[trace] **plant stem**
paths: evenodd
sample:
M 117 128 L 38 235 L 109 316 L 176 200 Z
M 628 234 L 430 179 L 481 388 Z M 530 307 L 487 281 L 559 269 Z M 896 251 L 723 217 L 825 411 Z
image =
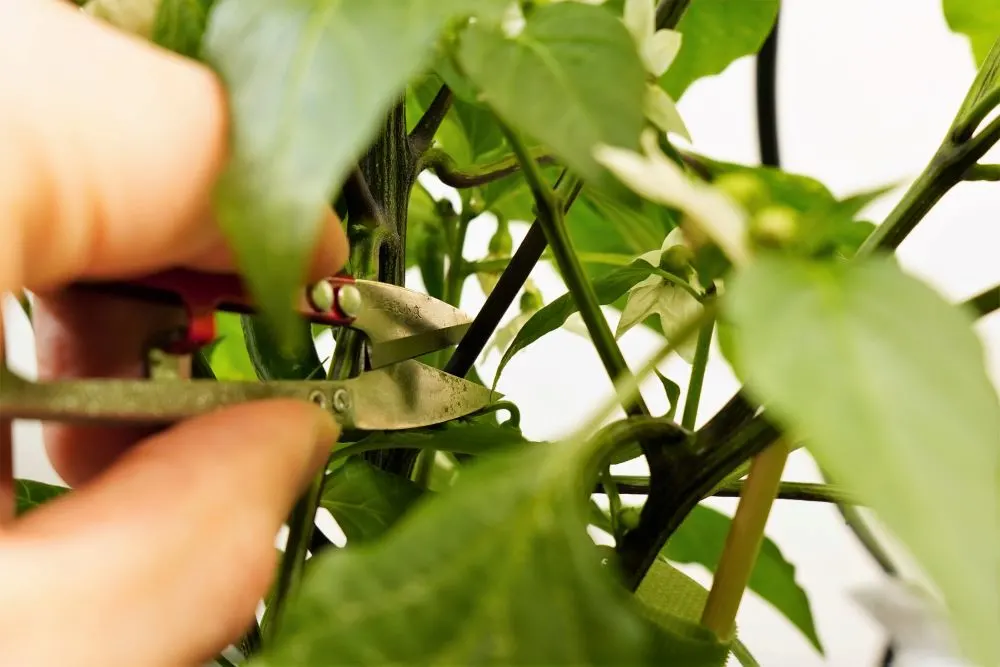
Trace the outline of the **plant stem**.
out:
M 544 232 L 563 279 L 572 295 L 606 371 L 613 382 L 620 378 L 629 377 L 631 373 L 616 342 L 591 285 L 587 279 L 581 263 L 573 249 L 565 226 L 562 205 L 556 201 L 553 193 L 545 184 L 538 166 L 520 138 L 513 130 L 501 124 L 502 129 L 521 165 L 526 180 L 534 196 L 538 211 L 538 220 Z M 628 414 L 650 414 L 638 392 L 635 399 L 624 406 Z
M 1000 181 L 1000 164 L 976 164 L 969 169 L 963 177 L 963 180 L 970 181 L 987 181 L 996 182 Z
M 802 502 L 841 503 L 848 505 L 858 505 L 857 500 L 843 490 L 828 484 L 797 482 L 781 482 L 776 498 L 780 500 L 798 501 Z M 613 480 L 620 494 L 633 495 L 646 495 L 649 491 L 649 478 L 644 476 L 614 476 Z M 737 497 L 741 495 L 745 484 L 741 479 L 720 485 L 705 497 Z M 604 493 L 601 483 L 594 488 L 594 493 Z
M 608 499 L 609 505 L 609 514 L 612 528 L 611 533 L 617 540 L 620 536 L 620 518 L 622 505 L 621 500 L 615 480 L 611 474 L 610 465 L 606 465 L 601 473 L 600 483 L 603 490 Z
M 766 166 L 780 167 L 780 152 L 776 97 L 777 66 L 780 14 L 780 4 L 779 13 L 769 34 L 756 58 L 756 104 L 758 139 L 761 163 Z
M 895 576 L 898 570 L 888 553 L 871 530 L 856 506 L 845 502 L 838 502 L 838 508 L 843 518 L 855 536 L 861 543 L 868 553 L 885 574 Z
M 979 293 L 968 299 L 961 306 L 970 309 L 979 318 L 984 317 L 1000 309 L 1000 283 Z
M 464 189 L 484 185 L 502 179 L 515 173 L 520 170 L 520 164 L 515 155 L 510 155 L 488 164 L 473 166 L 463 170 L 458 167 L 454 159 L 444 151 L 439 149 L 429 149 L 420 161 L 420 168 L 430 169 L 444 184 L 459 189 Z M 540 149 L 532 149 L 536 162 L 541 165 L 554 163 L 554 157 Z
M 409 147 L 414 156 L 418 157 L 427 151 L 433 141 L 434 137 L 450 109 L 453 102 L 453 93 L 447 85 L 441 87 L 428 107 L 409 135 Z
M 703 384 L 708 362 L 714 330 L 715 322 L 713 317 L 699 333 L 695 354 L 693 359 L 688 389 L 685 398 L 685 403 L 681 421 L 681 425 L 690 430 L 694 430 L 697 419 L 697 414 L 703 387 Z
M 788 447 L 780 440 L 754 459 L 721 556 L 701 619 L 702 624 L 724 641 L 731 639 L 734 630 L 736 614 L 748 583 L 763 540 L 765 526 L 780 484 L 781 478 L 789 453 Z
M 656 8 L 655 19 L 656 29 L 672 29 L 676 27 L 686 10 L 690 4 L 691 0 L 660 0 Z

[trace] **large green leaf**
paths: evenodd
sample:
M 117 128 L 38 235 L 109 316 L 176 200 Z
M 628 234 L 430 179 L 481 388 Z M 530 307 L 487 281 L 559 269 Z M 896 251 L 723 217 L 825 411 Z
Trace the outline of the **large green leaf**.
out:
M 775 22 L 780 4 L 779 0 L 692 0 L 676 28 L 683 36 L 682 44 L 678 55 L 660 80 L 662 86 L 674 100 L 678 100 L 692 83 L 703 77 L 719 74 L 738 58 L 758 53 Z
M 496 371 L 494 382 L 494 387 L 504 368 L 515 354 L 543 336 L 563 326 L 569 316 L 578 310 L 577 306 L 571 294 L 567 293 L 556 299 L 535 313 L 518 332 L 513 341 L 504 353 Z M 633 286 L 653 273 L 656 269 L 646 262 L 640 260 L 620 268 L 592 282 L 592 286 L 599 303 L 603 305 L 609 304 L 617 300 Z
M 531 12 L 524 31 L 509 39 L 498 26 L 471 25 L 462 36 L 458 56 L 463 69 L 482 92 L 482 98 L 509 124 L 517 127 L 536 140 L 541 140 L 571 167 L 582 175 L 597 178 L 602 172 L 590 152 L 598 142 L 636 149 L 643 122 L 644 70 L 633 40 L 622 22 L 601 8 L 572 2 L 541 6 Z
M 232 122 L 230 161 L 215 194 L 215 215 L 230 241 L 248 285 L 280 341 L 292 344 L 293 292 L 302 283 L 324 219 L 324 209 L 378 129 L 387 110 L 432 57 L 439 32 L 456 16 L 502 8 L 504 0 L 417 0 L 403 4 L 394 0 L 219 0 L 212 10 L 203 46 L 205 59 L 220 75 L 228 90 Z
M 1000 38 L 1000 4 L 992 0 L 943 0 L 943 10 L 947 24 L 952 31 L 966 35 L 969 39 L 976 65 L 981 65 L 995 42 Z
M 156 44 L 190 58 L 196 58 L 199 54 L 202 38 L 205 30 L 208 14 L 214 0 L 160 0 L 152 29 L 151 39 Z
M 859 263 L 815 262 L 765 256 L 733 280 L 724 308 L 732 324 L 733 362 L 752 396 L 763 403 L 775 420 L 803 440 L 829 474 L 874 510 L 891 530 L 905 544 L 941 590 L 956 620 L 958 632 L 970 657 L 983 664 L 996 664 L 1000 657 L 1000 591 L 997 583 L 1000 548 L 997 477 L 1000 470 L 1000 403 L 984 368 L 984 354 L 967 312 L 950 304 L 929 287 L 904 273 L 889 257 L 875 257 Z
M 24 479 L 15 479 L 15 510 L 17 515 L 21 515 L 53 499 L 70 492 L 69 488 L 37 481 Z
M 516 449 L 466 468 L 453 489 L 418 503 L 395 527 L 376 543 L 317 556 L 304 576 L 299 593 L 290 598 L 281 627 L 254 666 L 427 664 L 458 665 L 675 665 L 715 667 L 728 650 L 701 627 L 679 621 L 670 631 L 657 627 L 600 561 L 597 549 L 586 533 L 586 488 L 593 484 L 596 452 L 577 443 L 561 443 L 553 447 Z
M 219 311 L 215 316 L 217 338 L 211 348 L 208 357 L 212 372 L 218 380 L 227 381 L 250 381 L 259 379 L 248 353 L 241 322 L 241 315 Z
M 708 597 L 708 591 L 699 583 L 667 562 L 659 559 L 653 563 L 636 592 L 636 596 L 646 607 L 651 618 L 669 628 L 679 620 L 690 623 L 700 623 L 701 615 Z M 755 667 L 757 663 L 737 639 L 733 639 L 733 654 L 744 667 Z
M 327 477 L 322 491 L 321 506 L 330 512 L 346 536 L 350 547 L 379 538 L 403 517 L 413 504 L 421 498 L 423 491 L 419 486 L 408 479 L 379 469 L 360 458 L 352 457 L 336 468 Z
M 765 537 L 749 582 L 749 588 L 772 605 L 799 629 L 819 651 L 823 651 L 807 595 L 795 580 L 795 567 L 785 559 L 777 545 L 770 539 Z M 732 523 L 729 517 L 705 505 L 697 505 L 671 537 L 661 555 L 674 562 L 699 564 L 714 572 L 724 548 Z

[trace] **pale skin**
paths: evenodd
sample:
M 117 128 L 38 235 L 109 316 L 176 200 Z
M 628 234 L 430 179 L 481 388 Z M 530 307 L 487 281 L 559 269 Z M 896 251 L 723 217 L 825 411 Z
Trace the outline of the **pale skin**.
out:
M 269 401 L 220 411 L 156 433 L 116 428 L 49 427 L 44 434 L 50 461 L 74 492 L 18 519 L 11 518 L 9 442 L 0 442 L 0 660 L 0 667 L 186 667 L 201 664 L 244 633 L 275 572 L 274 535 L 310 478 L 320 470 L 340 432 L 333 420 L 313 405 L 287 401 Z M 224 90 L 211 71 L 109 28 L 58 0 L 0 0 L 0 294 L 26 288 L 38 295 L 34 317 L 40 378 L 140 375 L 143 345 L 149 333 L 178 317 L 177 312 L 106 299 L 69 297 L 60 289 L 73 280 L 124 278 L 177 265 L 212 271 L 234 270 L 232 258 L 209 212 L 212 187 L 226 163 L 228 120 Z M 347 243 L 337 216 L 326 210 L 311 277 L 334 273 L 346 263 Z

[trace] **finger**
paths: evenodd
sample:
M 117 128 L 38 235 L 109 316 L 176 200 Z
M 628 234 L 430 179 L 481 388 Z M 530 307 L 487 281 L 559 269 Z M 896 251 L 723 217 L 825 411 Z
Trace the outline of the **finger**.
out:
M 274 539 L 277 531 L 306 482 L 319 470 L 339 432 L 330 417 L 309 403 L 281 400 L 249 404 L 191 420 L 155 436 L 127 452 L 108 472 L 67 496 L 32 512 L 14 525 L 0 544 L 0 643 L 6 663 L 24 666 L 63 664 L 66 648 L 71 646 L 74 666 L 131 667 L 138 660 L 148 667 L 199 664 L 239 637 L 252 619 L 256 605 L 272 579 L 275 560 Z
M 71 279 L 83 276 L 133 275 L 175 264 L 185 264 L 222 245 L 218 227 L 210 223 L 210 196 L 227 157 L 227 105 L 223 85 L 208 68 L 155 47 L 84 15 L 67 3 L 49 2 L 0 2 L 0 142 L 5 147 L 0 156 L 0 232 L 6 241 L 0 248 L 0 292 L 25 285 L 36 290 L 48 290 Z M 346 246 L 338 223 L 327 230 L 335 238 L 334 259 L 342 257 Z M 317 210 L 317 216 L 333 216 L 332 211 Z
M 33 322 L 39 379 L 114 377 L 119 378 L 140 378 L 144 376 L 145 352 L 154 335 L 180 326 L 184 321 L 184 311 L 177 308 L 142 303 L 132 300 L 78 292 L 59 292 L 37 297 L 33 310 Z M 66 483 L 74 487 L 84 483 L 107 467 L 135 442 L 154 431 L 148 427 L 104 426 L 46 423 L 43 431 L 47 453 L 54 468 Z

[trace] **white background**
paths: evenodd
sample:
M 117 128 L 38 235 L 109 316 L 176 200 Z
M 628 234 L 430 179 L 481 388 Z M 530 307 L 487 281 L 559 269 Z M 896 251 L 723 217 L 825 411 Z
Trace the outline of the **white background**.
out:
M 839 196 L 891 183 L 907 184 L 923 167 L 939 143 L 975 74 L 967 41 L 948 32 L 938 0 L 784 0 L 779 60 L 779 107 L 783 168 L 817 177 Z M 880 573 L 844 527 L 835 510 L 818 504 L 779 502 L 767 529 L 797 569 L 798 578 L 810 595 L 820 635 L 827 652 L 824 659 L 777 613 L 753 594 L 746 598 L 738 619 L 741 637 L 764 667 L 831 665 L 853 667 L 876 665 L 884 643 L 881 631 L 847 596 L 857 586 L 879 581 Z M 926 279 L 951 300 L 960 300 L 1000 281 L 1000 184 L 963 184 L 945 198 L 900 249 L 901 260 L 910 271 Z M 606 402 L 611 388 L 598 360 L 585 339 L 561 329 L 519 354 L 508 367 L 497 388 L 521 406 L 523 427 L 529 438 L 544 439 L 565 435 L 580 424 L 583 416 Z M 692 134 L 696 150 L 718 158 L 749 163 L 758 161 L 753 114 L 753 61 L 744 58 L 720 76 L 696 83 L 680 102 L 680 110 Z M 18 476 L 58 482 L 44 458 L 35 425 L 18 425 L 15 472 Z M 700 423 L 722 406 L 738 386 L 717 354 L 709 368 Z M 8 337 L 13 367 L 31 373 L 34 365 L 29 328 L 13 309 L 7 309 Z M 1000 313 L 979 323 L 993 380 L 1000 385 Z M 660 343 L 650 332 L 636 328 L 622 338 L 623 352 L 635 369 Z M 818 482 L 814 464 L 804 452 L 793 453 L 785 478 Z M 533 276 L 548 301 L 565 290 L 550 266 L 541 266 Z M 485 254 L 491 224 L 474 224 L 466 248 L 469 258 Z M 475 280 L 467 282 L 462 307 L 474 313 L 484 298 Z M 689 367 L 675 357 L 661 369 L 684 387 Z M 903 192 L 900 188 L 871 208 L 871 219 L 879 221 Z M 484 379 L 491 379 L 499 356 L 494 352 L 479 366 Z M 666 406 L 654 384 L 645 393 L 654 409 Z M 703 583 L 711 580 L 702 569 L 686 568 Z M 734 501 L 720 500 L 711 504 L 729 510 Z M 517 242 L 526 228 L 513 229 Z M 608 310 L 613 325 L 618 315 Z

